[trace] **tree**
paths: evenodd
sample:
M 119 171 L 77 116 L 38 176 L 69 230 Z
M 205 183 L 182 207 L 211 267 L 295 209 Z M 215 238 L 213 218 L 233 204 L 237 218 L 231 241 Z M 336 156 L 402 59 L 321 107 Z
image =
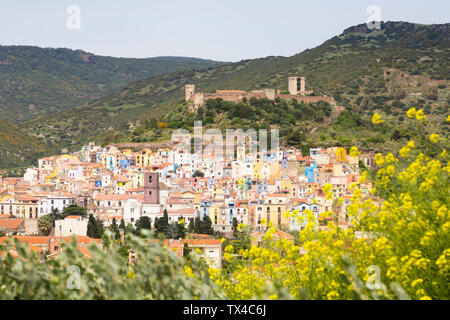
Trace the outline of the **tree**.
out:
M 201 232 L 199 233 L 212 235 L 214 234 L 214 230 L 212 227 L 212 222 L 209 216 L 206 215 L 201 222 Z
M 125 226 L 124 220 L 122 218 L 119 226 L 119 229 L 124 230 L 125 230 L 126 227 Z
M 192 217 L 189 221 L 188 229 L 189 233 L 193 233 L 194 229 L 195 220 Z
M 236 217 L 235 216 L 232 220 L 232 221 L 233 237 L 235 238 L 237 237 L 238 221 Z
M 250 248 L 251 247 L 250 234 L 250 228 L 247 226 L 241 224 L 237 226 L 236 237 L 237 239 L 233 240 L 233 247 L 235 248 L 235 252 L 240 252 L 240 250 L 246 250 Z
M 114 217 L 110 226 L 109 225 L 109 230 L 113 233 L 116 240 L 119 239 L 120 239 L 120 233 L 119 228 L 116 221 L 115 217 Z
M 81 207 L 77 205 L 73 200 L 72 203 L 65 208 L 64 209 L 62 213 L 62 218 L 64 218 L 71 215 L 79 215 L 84 216 L 88 213 L 87 212 L 86 208 Z
M 191 251 L 191 249 L 189 247 L 187 242 L 185 242 L 183 246 L 183 257 L 189 260 L 189 255 Z
M 193 175 L 194 179 L 196 177 L 204 177 L 204 173 L 202 171 L 198 170 L 196 170 Z
M 166 235 L 167 235 L 169 226 L 168 219 L 168 214 L 166 209 L 165 208 L 163 216 L 164 217 L 155 219 L 155 228 L 157 233 L 162 233 Z
M 184 239 L 186 235 L 186 231 L 185 224 L 183 217 L 180 216 L 178 219 L 178 221 L 176 224 L 176 236 L 178 239 L 180 238 Z
M 60 213 L 58 208 L 54 208 L 50 214 L 52 217 L 53 222 L 53 226 L 55 226 L 55 221 L 58 220 L 63 219 L 63 215 Z
M 89 217 L 87 229 L 87 236 L 91 237 L 92 238 L 97 238 L 97 239 L 101 238 L 102 234 L 101 229 L 98 223 L 98 219 L 97 221 L 91 213 L 89 216 Z
M 200 217 L 196 216 L 198 217 L 195 217 L 194 224 L 194 233 L 201 233 L 202 229 L 202 225 Z
M 38 227 L 44 236 L 48 236 L 50 233 L 54 225 L 54 221 L 52 216 L 51 214 L 47 214 L 42 216 L 38 219 Z
M 177 237 L 177 224 L 178 223 L 174 222 L 170 224 L 169 225 L 166 229 L 165 236 L 168 239 L 176 239 Z
M 125 234 L 136 234 L 135 229 L 131 223 L 128 223 L 125 228 Z
M 138 235 L 140 235 L 140 231 L 143 229 L 151 230 L 151 219 L 147 216 L 141 216 L 136 222 L 136 228 L 135 233 Z

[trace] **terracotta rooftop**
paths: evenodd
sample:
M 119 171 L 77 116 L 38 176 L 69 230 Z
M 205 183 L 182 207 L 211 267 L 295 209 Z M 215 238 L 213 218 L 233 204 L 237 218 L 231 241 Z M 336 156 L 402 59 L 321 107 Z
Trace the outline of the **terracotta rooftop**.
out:
M 25 219 L 18 219 L 12 218 L 14 219 L 0 219 L 0 229 L 16 229 L 20 227 L 23 224 L 24 220 Z

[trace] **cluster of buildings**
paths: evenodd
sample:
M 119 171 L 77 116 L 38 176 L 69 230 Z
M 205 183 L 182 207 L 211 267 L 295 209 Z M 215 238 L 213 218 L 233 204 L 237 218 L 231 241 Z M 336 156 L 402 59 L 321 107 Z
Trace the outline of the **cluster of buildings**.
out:
M 238 152 L 235 159 L 218 159 L 210 154 L 191 154 L 174 147 L 138 150 L 122 149 L 112 146 L 103 147 L 90 143 L 74 154 L 48 157 L 39 159 L 37 167 L 28 168 L 22 178 L 0 177 L 0 232 L 25 236 L 38 236 L 37 218 L 57 210 L 61 212 L 74 201 L 108 226 L 113 219 L 134 225 L 141 216 L 148 216 L 153 223 L 167 209 L 169 222 L 177 221 L 181 217 L 187 222 L 198 217 L 203 218 L 207 216 L 211 219 L 213 228 L 227 237 L 233 237 L 233 220 L 248 225 L 255 237 L 263 235 L 270 223 L 289 237 L 289 232 L 301 230 L 304 226 L 285 213 L 296 209 L 301 213 L 309 209 L 315 214 L 318 226 L 326 227 L 327 222 L 319 219 L 320 212 L 334 211 L 338 224 L 345 228 L 351 223 L 345 209 L 351 198 L 350 183 L 357 182 L 360 176 L 359 161 L 371 168 L 374 164 L 370 154 L 353 157 L 347 154 L 344 148 L 311 149 L 307 155 L 294 148 L 259 153 L 250 157 Z M 87 220 L 77 216 L 69 216 L 62 220 L 58 220 L 50 236 L 63 237 L 74 235 L 83 237 L 87 235 Z M 195 242 L 196 246 L 203 246 L 212 256 L 215 262 L 220 254 L 220 240 L 199 238 Z M 332 184 L 334 194 L 346 199 L 338 211 L 333 206 L 333 200 L 327 200 L 322 189 L 325 184 Z M 371 182 L 360 186 L 363 193 L 370 197 Z M 183 247 L 176 240 L 169 245 Z

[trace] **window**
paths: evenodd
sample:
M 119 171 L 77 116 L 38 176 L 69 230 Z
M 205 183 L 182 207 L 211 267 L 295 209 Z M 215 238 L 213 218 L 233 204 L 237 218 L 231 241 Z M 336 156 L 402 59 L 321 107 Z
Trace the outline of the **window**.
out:
M 152 175 L 150 175 L 149 178 L 149 183 L 152 183 Z

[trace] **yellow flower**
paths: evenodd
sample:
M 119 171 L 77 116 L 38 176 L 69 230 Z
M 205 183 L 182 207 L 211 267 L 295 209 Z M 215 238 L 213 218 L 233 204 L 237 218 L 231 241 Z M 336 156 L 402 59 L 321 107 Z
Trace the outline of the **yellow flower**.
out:
M 416 118 L 417 120 L 421 120 L 425 118 L 426 118 L 426 114 L 425 116 L 422 109 L 421 109 L 417 111 L 416 114 Z
M 448 115 L 446 121 L 446 122 L 450 122 L 450 115 Z
M 185 220 L 184 222 L 184 219 L 182 219 L 178 221 L 178 224 L 184 224 Z
M 359 151 L 358 153 L 358 150 L 356 146 L 355 146 L 351 147 L 351 148 L 349 152 L 349 155 L 353 157 L 357 157 L 360 153 Z
M 424 296 L 419 299 L 421 300 L 430 300 L 432 299 L 428 296 Z
M 130 270 L 127 275 L 127 278 L 133 279 L 137 278 L 136 277 L 134 273 L 133 270 Z
M 339 296 L 338 292 L 334 291 L 332 291 L 327 294 L 327 299 L 330 300 L 335 300 L 339 298 Z
M 422 282 L 423 284 L 423 279 L 417 279 L 413 281 L 411 285 L 413 287 L 414 287 L 421 284 Z
M 194 277 L 195 276 L 192 270 L 189 266 L 184 266 L 184 268 L 186 275 L 190 277 Z
M 227 240 L 225 238 L 221 238 L 221 243 L 223 243 Z
M 388 175 L 388 176 L 392 177 L 395 173 L 395 167 L 393 165 L 389 165 L 388 167 L 387 165 L 386 172 Z
M 416 109 L 414 108 L 410 108 L 407 112 L 407 116 L 410 118 L 414 118 L 416 114 Z
M 439 135 L 437 134 L 431 134 L 429 138 L 430 142 L 435 143 L 439 142 L 438 141 Z
M 375 113 L 372 118 L 372 123 L 375 124 L 379 124 L 384 122 L 384 120 L 382 120 L 381 115 L 377 113 Z
M 388 153 L 385 158 L 387 163 L 390 163 L 395 161 L 396 159 L 392 153 Z
M 374 158 L 375 161 L 378 166 L 379 166 L 383 165 L 384 161 L 384 159 L 381 153 L 377 153 Z
M 415 144 L 414 140 L 412 140 L 408 142 L 407 147 L 411 149 L 414 148 L 415 148 Z
M 406 146 L 405 146 L 401 148 L 399 152 L 400 156 L 403 157 L 408 157 L 410 149 Z
M 326 193 L 330 192 L 330 190 L 331 192 L 333 188 L 331 184 L 328 183 L 323 186 L 323 191 Z

